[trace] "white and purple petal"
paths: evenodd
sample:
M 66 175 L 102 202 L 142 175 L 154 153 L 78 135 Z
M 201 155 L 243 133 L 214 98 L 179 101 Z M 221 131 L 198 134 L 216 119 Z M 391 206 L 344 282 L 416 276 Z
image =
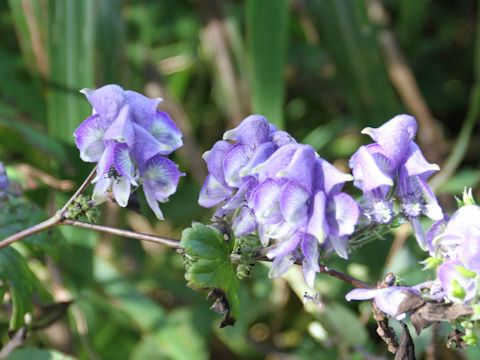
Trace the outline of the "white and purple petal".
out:
M 201 189 L 198 201 L 199 205 L 203 206 L 208 208 L 216 205 L 232 197 L 232 189 L 226 188 L 221 184 L 209 173 Z
M 205 152 L 202 156 L 206 162 L 209 173 L 221 184 L 225 187 L 229 187 L 225 181 L 225 177 L 223 167 L 225 156 L 228 150 L 232 148 L 232 145 L 228 142 L 224 140 L 220 140 L 215 143 L 211 150 Z
M 118 115 L 106 131 L 104 135 L 104 141 L 116 141 L 120 143 L 126 143 L 130 148 L 133 144 L 134 138 L 134 132 L 129 113 L 130 110 L 128 105 L 121 107 Z
M 353 233 L 356 224 L 357 224 L 360 212 L 359 208 L 355 200 L 349 195 L 345 193 L 336 193 L 329 197 L 328 199 L 326 211 L 326 218 L 329 225 L 329 235 L 338 237 L 340 236 L 349 235 Z
M 127 143 L 116 144 L 114 151 L 113 160 L 113 164 L 116 170 L 120 174 L 127 178 L 133 186 L 138 186 L 134 177 L 135 169 L 135 165 L 131 158 L 129 149 Z
M 250 234 L 255 231 L 257 227 L 257 223 L 254 215 L 249 207 L 245 205 L 241 207 L 241 209 L 235 218 L 232 224 L 232 229 L 237 237 L 246 235 Z
M 175 124 L 167 113 L 159 111 L 156 112 L 154 119 L 150 128 L 150 132 L 156 140 L 170 150 L 160 153 L 166 155 L 170 153 L 183 145 L 182 138 L 182 133 Z
M 144 189 L 148 189 L 148 192 L 157 200 L 162 201 L 166 199 L 175 192 L 178 184 L 179 177 L 185 175 L 178 170 L 176 165 L 170 160 L 160 155 L 156 155 L 150 159 L 140 167 L 140 176 L 143 182 Z
M 298 227 L 304 226 L 308 219 L 307 218 L 309 207 L 307 203 L 310 197 L 310 195 L 303 187 L 298 185 L 292 181 L 290 181 L 282 189 L 279 201 L 283 217 L 286 221 L 294 224 Z
M 100 159 L 105 149 L 103 139 L 105 133 L 110 123 L 99 115 L 95 114 L 87 119 L 78 127 L 74 133 L 76 144 L 80 152 L 80 156 L 83 161 L 90 162 L 98 162 Z
M 246 145 L 240 144 L 236 144 L 225 153 L 223 168 L 226 184 L 232 187 L 240 187 L 242 184 L 242 179 L 240 175 L 240 171 L 248 162 L 253 153 L 252 152 L 252 148 Z

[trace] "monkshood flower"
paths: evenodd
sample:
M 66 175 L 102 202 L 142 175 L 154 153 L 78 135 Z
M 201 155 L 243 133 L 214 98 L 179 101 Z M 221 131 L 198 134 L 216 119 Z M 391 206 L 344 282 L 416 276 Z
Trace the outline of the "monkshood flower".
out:
M 252 210 L 247 204 L 246 199 L 258 184 L 257 176 L 251 171 L 254 167 L 263 162 L 275 152 L 279 147 L 296 141 L 289 134 L 283 131 L 279 131 L 262 116 L 258 115 L 251 115 L 244 119 L 240 125 L 224 134 L 224 139 L 216 142 L 211 150 L 204 153 L 203 157 L 206 162 L 209 173 L 200 192 L 199 205 L 206 207 L 210 207 L 221 204 L 214 216 L 221 217 L 228 214 L 234 210 L 238 211 L 233 222 L 232 227 L 236 236 L 249 234 L 256 230 L 257 224 Z
M 427 250 L 424 233 L 421 227 L 419 217 L 423 214 L 435 221 L 443 218 L 443 213 L 432 191 L 427 184 L 428 178 L 439 169 L 437 165 L 428 163 L 425 159 L 419 147 L 413 140 L 416 134 L 417 126 L 415 119 L 408 115 L 398 115 L 387 122 L 379 128 L 366 128 L 361 132 L 368 135 L 376 142 L 362 147 L 351 157 L 350 164 L 354 178 L 354 185 L 363 191 L 362 208 L 367 218 L 374 222 L 387 224 L 396 216 L 393 206 L 394 194 L 400 203 L 402 216 L 410 220 L 419 245 L 423 250 Z
M 8 190 L 9 184 L 6 172 L 6 170 L 2 162 L 0 162 L 0 193 Z
M 390 286 L 392 287 L 369 289 L 355 289 L 346 294 L 346 301 L 357 300 L 363 300 L 374 299 L 376 306 L 383 312 L 400 321 L 406 317 L 406 313 L 402 311 L 402 303 L 410 296 L 420 295 L 418 290 L 408 287 Z
M 253 210 L 258 226 L 258 231 L 260 239 L 265 247 L 273 239 L 277 240 L 278 246 L 266 254 L 274 260 L 269 273 L 269 277 L 276 277 L 282 274 L 296 261 L 302 261 L 304 276 L 308 285 L 313 288 L 315 274 L 320 271 L 318 261 L 321 250 L 325 253 L 335 251 L 346 259 L 348 238 L 353 231 L 358 219 L 359 209 L 353 198 L 340 191 L 343 184 L 351 179 L 350 175 L 342 173 L 329 163 L 319 157 L 311 146 L 296 143 L 285 145 L 277 150 L 271 157 L 253 169 L 253 173 L 258 174 L 258 185 L 248 198 L 249 208 Z
M 105 200 L 112 193 L 117 203 L 122 207 L 126 206 L 133 186 L 137 187 L 142 184 L 147 202 L 159 219 L 164 219 L 157 201 L 163 202 L 175 192 L 181 173 L 173 162 L 162 156 L 169 154 L 182 145 L 182 134 L 167 113 L 156 110 L 161 99 L 150 99 L 134 91 L 124 90 L 119 85 L 107 85 L 95 90 L 85 89 L 81 90 L 86 96 L 93 108 L 92 115 L 81 124 L 74 133 L 81 159 L 87 162 L 97 162 L 97 174 L 93 182 L 95 186 L 93 196 L 97 203 Z

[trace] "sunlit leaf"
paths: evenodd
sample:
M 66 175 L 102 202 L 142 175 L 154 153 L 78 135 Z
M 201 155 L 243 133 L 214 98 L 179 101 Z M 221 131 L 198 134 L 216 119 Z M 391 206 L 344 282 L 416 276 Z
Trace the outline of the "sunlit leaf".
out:
M 224 313 L 224 317 L 221 326 L 232 325 L 238 319 L 239 313 L 239 301 L 237 292 L 239 285 L 230 257 L 233 247 L 234 240 L 225 241 L 223 234 L 218 230 L 212 227 L 199 223 L 193 223 L 191 228 L 188 228 L 183 231 L 180 246 L 185 250 L 186 262 L 186 272 L 185 277 L 189 282 L 189 286 L 198 289 L 210 289 L 209 297 L 217 299 L 212 306 L 213 310 Z

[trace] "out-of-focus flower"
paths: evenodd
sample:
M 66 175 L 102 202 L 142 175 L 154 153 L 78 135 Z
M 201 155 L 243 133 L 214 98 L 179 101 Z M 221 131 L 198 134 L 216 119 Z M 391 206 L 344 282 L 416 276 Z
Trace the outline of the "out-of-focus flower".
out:
M 148 203 L 159 219 L 163 218 L 157 202 L 152 199 L 163 201 L 175 191 L 180 172 L 173 174 L 172 167 L 177 168 L 175 164 L 160 155 L 168 155 L 182 145 L 182 134 L 167 114 L 156 109 L 161 99 L 150 99 L 133 91 L 124 91 L 119 85 L 107 85 L 96 90 L 83 89 L 81 92 L 85 94 L 93 109 L 93 114 L 78 127 L 74 134 L 81 159 L 88 162 L 97 162 L 97 176 L 93 181 L 95 185 L 93 197 L 98 202 L 104 201 L 111 191 L 117 203 L 123 207 L 127 205 L 132 186 L 136 187 L 143 183 Z M 169 191 L 152 190 L 152 185 L 147 185 L 148 191 L 145 187 L 145 183 L 162 183 L 161 187 Z M 159 178 L 154 178 L 151 174 L 156 174 Z
M 0 162 L 0 192 L 3 192 L 8 190 L 9 184 L 5 168 L 2 162 Z

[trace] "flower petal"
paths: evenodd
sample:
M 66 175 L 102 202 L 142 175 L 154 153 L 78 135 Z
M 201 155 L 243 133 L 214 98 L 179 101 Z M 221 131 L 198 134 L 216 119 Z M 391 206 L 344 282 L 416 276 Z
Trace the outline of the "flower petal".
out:
M 147 161 L 144 165 L 140 167 L 140 175 L 143 182 L 143 187 L 156 199 L 162 201 L 166 199 L 176 191 L 179 177 L 185 175 L 178 170 L 176 165 L 170 160 L 160 155 L 156 155 Z
M 161 153 L 170 151 L 170 147 L 160 143 L 146 130 L 138 124 L 134 123 L 133 125 L 135 140 L 135 144 L 133 148 L 133 154 L 135 159 L 137 163 L 141 164 L 145 162 L 156 155 Z
M 230 188 L 225 181 L 225 177 L 224 173 L 223 166 L 225 155 L 232 147 L 230 143 L 224 140 L 220 140 L 215 143 L 211 150 L 205 152 L 202 156 L 206 162 L 209 173 L 221 184 L 226 188 Z
M 161 154 L 166 155 L 170 153 L 183 145 L 182 138 L 182 134 L 178 128 L 167 113 L 159 111 L 156 111 L 156 114 L 150 128 L 150 132 L 153 136 L 160 143 L 165 145 L 169 148 L 168 152 L 161 152 Z
M 339 192 L 341 188 L 345 182 L 353 180 L 352 175 L 344 173 L 339 170 L 333 165 L 327 161 L 321 158 L 316 158 L 315 168 L 314 173 L 314 189 L 323 189 L 327 195 L 333 192 Z
M 120 143 L 126 143 L 130 146 L 134 145 L 133 144 L 134 138 L 134 133 L 132 124 L 129 117 L 130 115 L 130 110 L 128 105 L 121 107 L 118 115 L 106 131 L 104 135 L 104 141 L 114 140 Z
M 252 155 L 252 151 L 250 147 L 246 145 L 236 144 L 226 152 L 224 158 L 223 169 L 226 183 L 230 186 L 235 187 L 241 187 L 242 181 L 240 174 L 240 170 L 247 164 L 249 160 Z
M 74 133 L 76 144 L 80 152 L 80 156 L 83 161 L 90 162 L 98 162 L 103 154 L 105 148 L 103 142 L 104 135 L 110 123 L 104 118 L 97 114 L 95 114 L 87 119 L 78 127 Z
M 128 179 L 133 186 L 138 186 L 134 178 L 135 166 L 130 156 L 130 152 L 126 143 L 116 144 L 113 157 L 113 164 L 118 173 L 122 175 Z
M 393 118 L 378 128 L 366 128 L 362 130 L 362 133 L 368 135 L 381 146 L 387 158 L 393 161 L 394 167 L 396 167 L 398 163 L 404 159 L 407 153 L 407 149 L 414 138 L 417 130 L 417 124 L 414 118 L 408 115 L 398 115 Z
M 254 209 L 256 217 L 259 223 L 265 224 L 268 223 L 277 223 L 282 220 L 282 216 L 278 202 L 279 197 L 283 186 L 283 183 L 270 179 L 258 185 L 251 195 L 249 203 L 250 208 Z
M 233 140 L 240 144 L 245 144 L 251 147 L 257 147 L 259 144 L 270 141 L 270 124 L 266 118 L 260 115 L 250 115 L 241 122 L 240 125 L 233 129 L 225 132 L 224 136 L 224 140 Z
M 296 261 L 296 257 L 294 255 L 290 254 L 286 254 L 285 256 L 280 256 L 278 257 L 273 261 L 269 271 L 268 277 L 271 278 L 276 278 L 280 276 L 286 272 L 295 262 Z
M 87 99 L 96 111 L 106 122 L 111 123 L 115 120 L 121 108 L 124 104 L 125 98 L 125 92 L 119 85 L 110 84 L 95 90 L 83 89 L 80 92 L 86 95 Z
M 326 205 L 326 194 L 322 191 L 318 191 L 315 195 L 312 201 L 312 212 L 309 219 L 306 232 L 314 236 L 320 244 L 323 243 L 327 232 L 328 232 L 328 224 L 325 217 Z
M 92 182 L 94 183 L 99 180 L 99 178 L 103 177 L 111 167 L 113 163 L 115 147 L 115 143 L 113 142 L 112 142 L 107 143 L 107 144 L 103 154 L 99 161 L 97 165 L 97 174 L 95 178 Z
M 280 205 L 284 219 L 288 222 L 295 224 L 299 227 L 303 226 L 307 220 L 308 208 L 307 201 L 310 197 L 309 193 L 302 187 L 291 181 L 286 184 L 283 188 L 280 197 Z
M 361 146 L 352 157 L 350 167 L 351 165 L 354 178 L 354 185 L 366 192 L 370 192 L 381 187 L 389 187 L 393 186 L 393 179 L 379 167 L 376 160 L 365 146 Z
M 214 206 L 223 201 L 231 198 L 232 194 L 232 190 L 226 188 L 221 184 L 209 173 L 200 191 L 198 202 L 200 206 L 206 207 L 210 207 Z
M 313 236 L 306 234 L 302 233 L 302 237 L 301 244 L 302 252 L 306 260 L 314 270 L 315 272 L 319 272 L 320 270 L 318 263 L 319 252 L 317 239 Z
M 296 141 L 290 134 L 285 131 L 276 131 L 272 133 L 271 134 L 271 140 L 274 145 L 278 148 L 279 148 L 285 145 L 290 144 L 296 143 Z
M 160 98 L 151 99 L 141 94 L 134 91 L 127 90 L 125 93 L 126 102 L 130 105 L 132 113 L 133 121 L 134 121 L 141 126 L 146 129 L 150 128 L 153 122 L 156 115 L 157 108 L 162 99 Z
M 251 210 L 248 206 L 243 206 L 240 211 L 236 216 L 234 220 L 232 225 L 232 229 L 237 237 L 246 235 L 250 234 L 257 229 L 257 223 L 253 214 Z
M 281 240 L 275 248 L 271 250 L 267 253 L 267 257 L 271 259 L 278 257 L 282 257 L 286 255 L 296 249 L 303 237 L 303 234 L 298 231 L 291 236 L 285 239 Z
M 118 205 L 122 207 L 126 207 L 130 196 L 131 186 L 130 180 L 123 176 L 113 180 L 112 189 L 113 194 L 116 201 Z
M 360 211 L 356 201 L 349 195 L 345 193 L 336 193 L 329 198 L 326 213 L 326 218 L 329 225 L 329 235 L 336 236 L 343 236 L 352 234 L 358 221 Z
M 148 187 L 143 187 L 144 192 L 147 203 L 154 213 L 159 220 L 164 220 L 164 216 L 154 195 L 149 189 Z

